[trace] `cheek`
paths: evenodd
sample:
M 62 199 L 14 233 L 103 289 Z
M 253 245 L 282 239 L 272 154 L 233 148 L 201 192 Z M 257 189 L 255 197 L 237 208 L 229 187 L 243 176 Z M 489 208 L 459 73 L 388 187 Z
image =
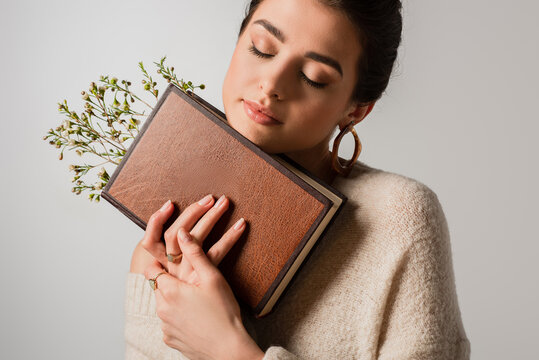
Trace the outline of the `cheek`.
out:
M 338 90 L 326 96 L 325 95 L 302 104 L 294 109 L 294 128 L 291 129 L 290 136 L 296 140 L 294 142 L 298 148 L 308 148 L 313 147 L 319 144 L 323 141 L 329 140 L 328 136 L 334 133 L 335 129 L 338 129 L 338 124 L 342 119 L 342 114 L 339 109 L 345 105 L 341 102 L 343 98 Z
M 242 76 L 241 65 L 235 53 L 230 62 L 222 87 L 222 96 L 225 113 L 227 117 L 234 103 L 241 95 L 239 91 L 242 87 Z
M 255 64 L 252 59 L 250 59 L 248 54 L 243 51 L 240 44 L 236 48 L 231 59 L 227 73 L 226 78 L 227 83 L 230 88 L 236 88 L 236 89 L 245 87 L 250 80 L 255 69 Z
M 296 110 L 295 118 L 299 120 L 296 129 L 299 134 L 303 131 L 305 137 L 314 138 L 318 141 L 322 140 L 329 132 L 335 128 L 340 119 L 336 110 L 338 107 L 338 101 L 330 97 L 322 100 L 313 101 L 304 105 Z M 305 131 L 305 129 L 309 129 L 309 131 Z
M 237 86 L 236 83 L 238 82 L 241 75 L 241 71 L 239 71 L 240 67 L 234 55 L 231 60 L 223 84 L 223 96 L 229 98 L 233 96 L 234 90 Z
M 225 108 L 225 112 L 231 109 L 234 103 L 249 95 L 248 91 L 252 88 L 254 70 L 253 65 L 246 56 L 235 52 L 232 57 L 222 86 L 222 90 L 223 104 Z

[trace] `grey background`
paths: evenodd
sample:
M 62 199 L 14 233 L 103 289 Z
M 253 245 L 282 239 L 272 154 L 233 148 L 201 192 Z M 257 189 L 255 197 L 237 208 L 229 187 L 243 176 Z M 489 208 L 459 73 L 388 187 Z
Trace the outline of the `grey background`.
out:
M 221 86 L 233 49 L 246 1 L 170 1 L 31 1 L 2 1 L 0 16 L 2 142 L 0 275 L 2 280 L 0 311 L 0 359 L 115 359 L 123 357 L 123 302 L 125 277 L 133 248 L 144 233 L 105 201 L 96 204 L 70 192 L 72 174 L 66 168 L 79 158 L 69 154 L 59 162 L 58 151 L 41 139 L 49 128 L 58 126 L 64 118 L 57 113 L 57 103 L 65 98 L 72 107 L 81 108 L 80 92 L 103 73 L 132 80 L 135 90 L 142 78 L 136 62 L 141 61 L 155 74 L 152 63 L 167 54 L 167 61 L 184 79 L 208 85 L 200 94 L 222 110 Z M 364 147 L 361 159 L 369 165 L 415 178 L 431 187 L 439 197 L 449 223 L 460 308 L 474 359 L 537 358 L 539 285 L 537 260 L 538 182 L 537 158 L 539 59 L 539 3 L 535 1 L 463 0 L 404 0 L 404 39 L 397 68 L 386 94 L 366 120 L 356 127 Z M 352 138 L 347 134 L 340 155 L 349 158 L 352 153 Z

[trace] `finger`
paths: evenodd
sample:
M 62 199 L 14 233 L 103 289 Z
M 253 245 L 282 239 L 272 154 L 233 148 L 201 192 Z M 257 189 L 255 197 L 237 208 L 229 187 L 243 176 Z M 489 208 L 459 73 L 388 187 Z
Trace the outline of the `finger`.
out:
M 145 270 L 144 275 L 147 280 L 155 280 L 156 285 L 155 292 L 160 291 L 163 296 L 167 297 L 166 295 L 171 293 L 171 290 L 174 290 L 178 285 L 178 280 L 167 272 L 165 268 L 155 259 Z M 164 274 L 160 274 L 164 272 Z
M 223 259 L 241 236 L 246 226 L 244 218 L 241 218 L 222 236 L 220 240 L 213 245 L 207 252 L 207 256 L 216 267 Z
M 224 195 L 222 195 L 212 208 L 207 211 L 202 218 L 198 221 L 194 227 L 190 232 L 193 237 L 201 244 L 202 244 L 214 226 L 220 218 L 228 208 L 229 204 L 229 199 Z
M 175 257 L 181 253 L 180 247 L 175 237 L 167 236 L 165 236 L 165 242 L 166 254 L 171 255 L 169 256 Z M 177 258 L 179 259 L 172 261 L 172 262 L 177 263 L 181 262 L 181 258 Z M 167 261 L 171 262 L 171 260 L 174 260 L 167 256 Z
M 181 227 L 191 230 L 200 218 L 209 210 L 212 205 L 214 200 L 212 195 L 210 193 L 197 202 L 193 203 L 183 210 L 178 217 L 170 227 L 166 230 L 164 236 L 167 244 L 169 239 L 176 243 L 178 229 Z M 171 251 L 174 251 L 175 249 L 171 247 Z
M 209 233 L 213 228 L 215 224 L 228 208 L 229 202 L 227 198 L 223 195 L 219 199 L 203 216 L 189 232 L 195 241 L 202 245 Z M 179 278 L 183 279 L 186 274 L 191 274 L 193 271 L 193 267 L 187 259 L 182 259 L 178 270 Z M 179 247 L 178 241 L 179 239 L 176 233 L 175 241 Z
M 165 247 L 161 240 L 161 238 L 163 231 L 163 226 L 172 213 L 174 208 L 169 199 L 161 208 L 161 209 L 152 214 L 148 222 L 144 236 L 140 244 L 156 259 L 165 266 L 167 262 Z
M 207 280 L 214 276 L 219 272 L 206 255 L 203 250 L 200 244 L 193 240 L 193 238 L 184 228 L 180 228 L 178 232 L 179 242 L 184 257 L 188 260 L 200 279 L 203 280 Z
M 155 259 L 145 268 L 144 273 L 145 278 L 148 280 L 155 278 L 155 276 L 161 272 L 165 271 L 164 267 Z

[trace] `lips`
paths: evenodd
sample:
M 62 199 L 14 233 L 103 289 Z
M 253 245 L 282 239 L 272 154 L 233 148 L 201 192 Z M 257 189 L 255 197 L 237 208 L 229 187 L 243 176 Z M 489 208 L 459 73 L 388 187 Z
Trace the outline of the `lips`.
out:
M 254 120 L 258 122 L 263 121 L 261 122 L 268 123 L 281 123 L 276 116 L 270 109 L 263 106 L 255 102 L 245 99 L 243 101 L 245 110 L 248 115 Z

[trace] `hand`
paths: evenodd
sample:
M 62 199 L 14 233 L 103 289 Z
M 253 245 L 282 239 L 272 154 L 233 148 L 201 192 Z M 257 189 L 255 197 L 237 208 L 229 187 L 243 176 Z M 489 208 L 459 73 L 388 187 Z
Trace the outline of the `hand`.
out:
M 228 207 L 228 200 L 223 196 L 220 206 L 210 208 L 214 198 L 210 196 L 208 204 L 204 205 L 197 203 L 189 205 L 165 233 L 166 246 L 159 241 L 163 225 L 171 214 L 173 208 L 170 203 L 154 214 L 150 219 L 142 245 L 157 260 L 144 271 L 147 279 L 153 278 L 168 267 L 169 273 L 159 276 L 156 297 L 157 314 L 161 318 L 164 340 L 167 345 L 180 351 L 191 359 L 217 359 L 224 356 L 241 359 L 245 357 L 250 359 L 263 358 L 264 354 L 244 329 L 238 304 L 227 282 L 216 267 L 244 231 L 244 225 L 238 229 L 230 228 L 217 243 L 205 255 L 201 245 L 213 226 Z M 166 253 L 177 254 L 182 252 L 183 256 L 179 264 L 169 262 L 166 257 Z M 178 241 L 181 238 L 192 239 L 188 242 Z
M 247 332 L 244 327 L 241 319 L 240 308 L 231 289 L 219 270 L 215 267 L 204 253 L 202 248 L 189 234 L 184 228 L 179 228 L 181 250 L 184 255 L 182 261 L 189 260 L 198 276 L 198 284 L 190 284 L 182 281 L 167 273 L 159 276 L 157 288 L 155 291 L 157 314 L 162 321 L 162 326 L 165 344 L 180 351 L 191 359 L 262 359 L 264 354 Z M 162 266 L 157 260 L 147 268 L 145 275 L 147 279 L 152 278 L 164 270 Z
M 175 255 L 181 253 L 177 238 L 178 230 L 182 227 L 188 230 L 197 242 L 201 245 L 217 221 L 228 208 L 229 203 L 227 198 L 223 196 L 221 202 L 212 207 L 214 200 L 212 195 L 209 195 L 199 201 L 188 206 L 165 232 L 164 236 L 166 245 L 162 243 L 161 238 L 163 226 L 173 212 L 174 207 L 171 203 L 167 203 L 150 217 L 145 234 L 141 242 L 142 247 L 152 255 L 171 274 L 183 281 L 193 284 L 197 283 L 198 279 L 196 273 L 188 260 L 172 263 L 167 260 L 167 254 Z M 221 239 L 212 246 L 207 255 L 211 262 L 217 266 L 240 237 L 243 232 L 245 225 L 236 230 L 232 227 L 225 233 Z M 243 218 L 236 223 L 241 225 Z

